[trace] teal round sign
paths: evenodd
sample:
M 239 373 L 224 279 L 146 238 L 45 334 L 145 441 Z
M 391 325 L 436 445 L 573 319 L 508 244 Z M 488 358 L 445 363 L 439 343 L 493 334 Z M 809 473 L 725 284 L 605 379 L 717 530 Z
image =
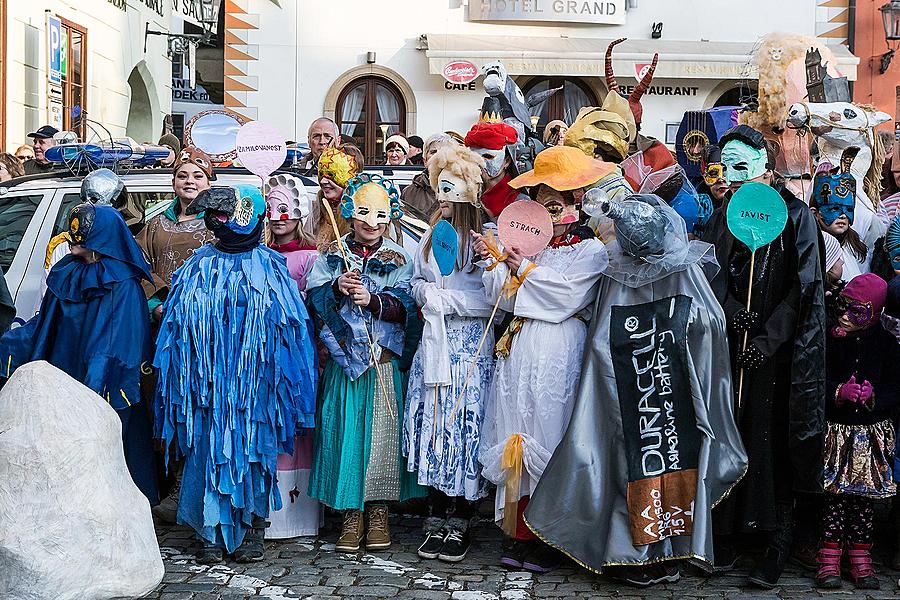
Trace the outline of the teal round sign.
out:
M 786 205 L 778 192 L 770 186 L 762 183 L 752 182 L 742 184 L 729 201 L 726 213 L 727 226 L 734 236 L 754 251 L 772 242 L 783 231 L 787 221 L 788 214 Z
M 458 234 L 452 225 L 447 221 L 442 219 L 436 223 L 432 231 L 432 251 L 442 276 L 449 276 L 454 270 L 457 258 L 459 245 Z

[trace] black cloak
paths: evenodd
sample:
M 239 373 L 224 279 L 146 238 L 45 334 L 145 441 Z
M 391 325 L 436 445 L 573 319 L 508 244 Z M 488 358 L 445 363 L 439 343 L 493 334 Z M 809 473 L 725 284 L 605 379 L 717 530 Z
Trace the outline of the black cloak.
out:
M 821 493 L 825 387 L 825 331 L 824 282 L 819 229 L 809 207 L 782 186 L 776 186 L 788 208 L 788 222 L 782 234 L 769 245 L 757 251 L 751 310 L 760 314 L 760 322 L 749 333 L 749 338 L 769 359 L 763 367 L 744 373 L 742 407 L 735 411 L 749 457 L 748 473 L 716 515 L 717 535 L 737 531 L 770 530 L 775 528 L 776 501 L 785 501 L 792 492 Z M 716 257 L 722 267 L 711 283 L 729 322 L 740 309 L 745 309 L 750 255 L 749 249 L 733 237 L 726 225 L 727 200 L 711 217 L 704 239 L 716 246 Z M 729 332 L 734 382 L 737 387 L 740 376 L 735 362 L 744 336 L 730 328 Z

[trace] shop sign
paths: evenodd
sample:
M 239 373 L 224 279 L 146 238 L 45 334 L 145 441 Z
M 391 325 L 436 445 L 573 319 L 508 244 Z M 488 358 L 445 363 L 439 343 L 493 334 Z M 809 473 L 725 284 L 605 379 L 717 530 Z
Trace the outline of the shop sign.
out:
M 608 24 L 625 24 L 625 0 L 469 0 L 469 19 L 473 21 L 527 21 Z
M 193 89 L 190 87 L 189 80 L 178 78 L 172 78 L 172 98 L 173 102 L 181 102 L 197 104 L 212 104 L 208 92 L 201 86 L 197 86 Z
M 142 3 L 148 8 L 156 12 L 160 17 L 164 16 L 164 0 L 137 0 L 137 2 Z M 127 12 L 127 0 L 107 0 L 108 3 L 124 12 Z M 186 0 L 190 2 L 191 0 Z
M 453 90 L 464 91 L 466 90 L 473 91 L 477 90 L 476 83 L 472 82 L 465 84 L 455 84 L 445 80 L 444 86 L 446 90 Z
M 477 77 L 479 71 L 477 66 L 472 62 L 464 60 L 459 60 L 448 63 L 443 69 L 442 74 L 447 81 L 452 84 L 467 84 L 474 81 Z
M 635 78 L 639 81 L 645 76 L 651 67 L 651 63 L 635 63 Z
M 672 86 L 650 85 L 646 93 L 648 95 L 675 96 L 697 96 L 699 88 L 695 86 Z M 625 86 L 620 86 L 621 93 L 628 97 L 634 90 L 636 86 L 630 85 Z
M 152 10 L 157 13 L 160 17 L 164 16 L 164 0 L 140 0 L 146 7 Z
M 172 10 L 184 20 L 198 26 L 201 25 L 202 19 L 201 0 L 170 0 L 172 5 Z

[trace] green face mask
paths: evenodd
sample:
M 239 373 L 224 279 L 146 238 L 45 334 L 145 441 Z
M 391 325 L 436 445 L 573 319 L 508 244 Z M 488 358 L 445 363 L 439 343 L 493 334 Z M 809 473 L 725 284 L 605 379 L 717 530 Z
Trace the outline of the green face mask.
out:
M 765 149 L 758 149 L 738 140 L 731 140 L 722 148 L 721 159 L 726 167 L 726 177 L 729 183 L 736 182 L 742 182 L 754 179 L 763 175 L 767 170 L 767 154 Z

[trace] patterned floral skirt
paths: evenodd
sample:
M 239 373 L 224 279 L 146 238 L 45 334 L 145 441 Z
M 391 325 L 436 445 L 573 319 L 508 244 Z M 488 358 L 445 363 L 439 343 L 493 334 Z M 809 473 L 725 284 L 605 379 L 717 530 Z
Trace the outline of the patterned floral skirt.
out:
M 893 423 L 889 419 L 872 425 L 845 425 L 828 422 L 824 450 L 824 483 L 825 491 L 836 494 L 849 494 L 873 498 L 882 498 L 894 496 L 896 492 L 896 485 L 893 479 L 893 461 L 895 446 L 895 431 Z

